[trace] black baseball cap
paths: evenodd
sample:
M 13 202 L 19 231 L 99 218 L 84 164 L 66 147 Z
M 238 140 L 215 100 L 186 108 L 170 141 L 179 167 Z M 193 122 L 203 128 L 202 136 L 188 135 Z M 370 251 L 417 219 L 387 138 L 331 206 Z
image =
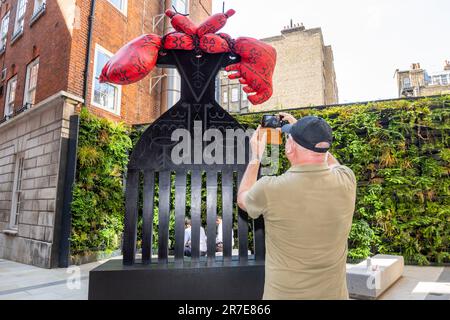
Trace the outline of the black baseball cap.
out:
M 330 147 L 333 141 L 332 133 L 332 129 L 328 123 L 322 118 L 314 116 L 308 116 L 300 119 L 293 125 L 289 124 L 282 126 L 282 132 L 290 134 L 295 142 L 307 149 L 319 153 L 324 153 L 328 152 L 330 148 L 319 148 L 315 147 L 320 143 L 325 142 L 329 143 Z

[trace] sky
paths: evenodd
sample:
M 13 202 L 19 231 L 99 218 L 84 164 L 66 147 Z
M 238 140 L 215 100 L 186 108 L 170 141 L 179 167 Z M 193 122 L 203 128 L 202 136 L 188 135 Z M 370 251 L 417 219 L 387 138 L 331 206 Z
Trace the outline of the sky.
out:
M 288 25 L 292 18 L 294 23 L 303 23 L 307 29 L 321 27 L 326 45 L 331 45 L 333 49 L 340 103 L 397 98 L 397 90 L 394 75 L 396 69 L 404 70 L 409 69 L 410 65 L 417 62 L 429 72 L 442 70 L 445 59 L 450 61 L 450 0 L 444 0 L 269 0 L 226 0 L 225 5 L 226 9 L 232 8 L 237 11 L 236 15 L 230 18 L 227 25 L 223 30 L 233 37 L 246 36 L 260 38 L 278 35 L 284 26 Z M 213 0 L 213 12 L 222 12 L 223 0 Z

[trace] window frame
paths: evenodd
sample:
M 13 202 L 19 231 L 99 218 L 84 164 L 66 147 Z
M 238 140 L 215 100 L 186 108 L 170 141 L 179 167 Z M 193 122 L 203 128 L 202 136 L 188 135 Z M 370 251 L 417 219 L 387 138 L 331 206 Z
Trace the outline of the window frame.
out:
M 14 114 L 15 104 L 17 89 L 17 75 L 12 76 L 7 82 L 7 89 L 5 99 L 4 112 L 4 116 L 7 117 L 11 116 Z M 11 91 L 11 86 L 12 82 L 15 82 L 14 95 L 14 99 L 11 103 L 9 100 L 11 99 L 9 99 Z M 12 102 L 12 110 L 10 110 L 10 105 Z M 11 112 L 7 113 L 7 110 Z
M 16 14 L 15 21 L 14 25 L 13 38 L 17 38 L 16 37 L 24 32 L 25 18 L 28 0 L 18 0 L 16 10 Z M 22 15 L 19 15 L 19 11 L 22 7 L 20 6 L 23 2 L 23 11 Z M 20 26 L 20 28 L 18 28 L 19 24 L 19 20 L 21 21 Z
M 23 179 L 24 167 L 24 153 L 18 153 L 15 155 L 14 176 L 14 180 L 13 184 L 11 205 L 9 225 L 10 230 L 16 231 L 18 230 L 22 192 L 21 189 Z
M 248 102 L 248 96 L 242 88 L 241 90 L 241 100 L 243 103 Z
M 172 0 L 171 3 L 176 9 L 179 13 L 184 14 L 188 14 L 190 10 L 190 4 L 189 0 Z M 175 5 L 177 5 L 179 1 L 183 1 L 185 4 L 185 10 L 183 11 L 179 10 L 179 8 Z
M 240 95 L 239 90 L 240 92 L 239 88 L 235 87 L 234 86 L 231 90 L 231 102 L 234 103 L 240 102 L 239 101 L 240 97 L 238 96 Z M 234 92 L 236 92 L 236 95 L 234 95 Z M 233 98 L 236 97 L 236 99 Z
M 108 4 L 109 3 L 120 12 L 125 16 L 127 16 L 128 10 L 128 0 L 120 0 L 123 6 L 123 8 L 120 8 L 114 3 L 110 0 L 108 0 Z
M 222 99 L 222 103 L 227 104 L 229 103 L 229 95 L 228 90 L 224 90 L 223 92 Z
M 177 69 L 170 68 L 167 73 L 167 87 L 165 91 L 167 107 L 167 110 L 171 108 L 180 100 L 181 96 L 181 76 Z M 178 11 L 181 13 L 189 13 L 189 0 L 184 0 L 186 5 L 185 12 Z M 175 31 L 173 27 L 169 25 L 169 31 Z M 172 0 L 172 6 L 177 3 L 173 1 L 180 1 L 178 0 Z
M 1 21 L 0 30 L 0 52 L 1 52 L 5 51 L 7 43 L 7 39 L 8 35 L 10 20 L 10 10 L 2 17 Z M 8 21 L 6 25 L 4 23 L 5 19 L 9 20 Z M 6 31 L 3 30 L 4 25 L 6 26 Z M 3 43 L 4 41 L 4 45 Z
M 404 88 L 411 88 L 412 86 L 411 80 L 410 77 L 404 77 L 402 80 L 403 89 Z
M 32 105 L 32 107 L 35 103 L 35 96 L 34 97 L 34 101 L 32 102 L 29 101 L 30 95 L 30 91 L 31 91 L 29 87 L 31 78 L 31 72 L 33 67 L 37 65 L 38 65 L 38 68 L 36 78 L 36 84 L 34 88 L 33 87 L 34 93 L 34 95 L 36 95 L 38 81 L 39 73 L 39 69 L 40 57 L 37 57 L 27 65 L 26 79 L 25 83 L 24 94 L 24 106 L 28 103 Z
M 99 103 L 95 102 L 95 84 L 98 79 L 95 73 L 97 69 L 98 63 L 98 53 L 100 52 L 106 55 L 110 58 L 114 55 L 108 50 L 96 43 L 94 51 L 94 60 L 92 76 L 91 99 L 91 105 L 116 115 L 117 116 L 121 116 L 121 104 L 122 86 L 114 84 L 108 83 L 106 84 L 116 88 L 118 93 L 116 100 L 117 105 L 115 110 L 108 109 L 107 107 L 102 105 Z
M 32 17 L 36 16 L 41 10 L 42 6 L 46 6 L 47 2 L 47 0 L 38 0 L 34 0 L 34 4 Z M 38 1 L 42 1 L 43 2 L 39 5 L 37 5 L 38 3 Z

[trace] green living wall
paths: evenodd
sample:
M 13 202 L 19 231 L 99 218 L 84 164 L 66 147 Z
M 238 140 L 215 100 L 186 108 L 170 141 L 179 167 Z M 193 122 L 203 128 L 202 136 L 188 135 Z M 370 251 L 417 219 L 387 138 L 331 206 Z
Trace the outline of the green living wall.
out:
M 123 177 L 128 159 L 128 154 L 131 150 L 132 144 L 130 137 L 130 129 L 121 124 L 116 124 L 107 120 L 98 118 L 90 114 L 84 107 L 80 116 L 80 121 L 76 183 L 73 191 L 72 214 L 71 255 L 113 251 L 120 248 L 123 226 L 124 208 L 124 198 Z
M 335 144 L 332 151 L 338 160 L 352 168 L 358 179 L 358 194 L 353 226 L 349 242 L 349 259 L 361 259 L 376 253 L 402 254 L 407 262 L 421 264 L 450 262 L 450 96 L 414 100 L 400 100 L 354 105 L 346 105 L 321 109 L 300 109 L 288 111 L 298 117 L 309 115 L 317 115 L 326 119 L 334 129 Z M 81 117 L 77 180 L 74 191 L 72 233 L 72 254 L 99 251 L 115 250 L 119 248 L 123 227 L 124 203 L 123 175 L 127 161 L 127 155 L 143 131 L 129 128 L 96 118 L 83 111 Z M 261 119 L 261 114 L 237 115 L 238 120 L 246 127 L 256 127 Z M 280 174 L 288 168 L 287 160 L 283 156 L 280 160 Z M 169 234 L 173 239 L 173 222 Z
M 378 253 L 403 255 L 407 262 L 424 265 L 430 262 L 441 263 L 450 262 L 450 96 L 424 99 L 412 101 L 391 101 L 356 105 L 332 107 L 320 110 L 314 109 L 295 110 L 289 111 L 298 118 L 308 115 L 316 115 L 325 118 L 333 128 L 335 141 L 332 152 L 341 163 L 350 167 L 356 175 L 358 182 L 356 210 L 349 242 L 349 258 L 359 259 Z M 238 119 L 244 126 L 255 127 L 260 122 L 261 114 L 239 115 Z M 286 159 L 282 158 L 280 162 L 281 172 L 285 171 L 289 166 Z

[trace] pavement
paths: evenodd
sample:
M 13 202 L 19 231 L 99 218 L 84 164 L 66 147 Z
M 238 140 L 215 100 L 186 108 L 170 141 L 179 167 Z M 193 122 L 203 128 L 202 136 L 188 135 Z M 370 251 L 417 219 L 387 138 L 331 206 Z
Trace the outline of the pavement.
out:
M 75 266 L 65 269 L 44 269 L 0 259 L 0 300 L 87 300 L 88 294 L 89 271 L 107 261 L 101 261 L 80 266 Z M 403 276 L 381 296 L 379 300 L 450 300 L 450 267 L 429 267 L 405 266 Z M 120 259 L 120 256 L 113 259 Z

